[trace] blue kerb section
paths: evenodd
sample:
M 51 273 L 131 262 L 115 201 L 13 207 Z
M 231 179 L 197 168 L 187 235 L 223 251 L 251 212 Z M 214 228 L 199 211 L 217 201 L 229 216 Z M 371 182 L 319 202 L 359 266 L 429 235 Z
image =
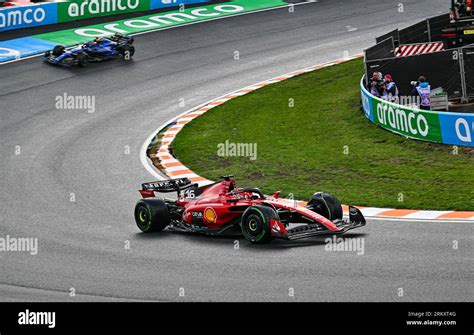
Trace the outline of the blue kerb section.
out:
M 0 42 L 0 63 L 33 55 L 38 54 L 45 52 L 54 48 L 55 44 L 51 42 L 42 40 L 32 37 L 25 37 L 6 41 Z

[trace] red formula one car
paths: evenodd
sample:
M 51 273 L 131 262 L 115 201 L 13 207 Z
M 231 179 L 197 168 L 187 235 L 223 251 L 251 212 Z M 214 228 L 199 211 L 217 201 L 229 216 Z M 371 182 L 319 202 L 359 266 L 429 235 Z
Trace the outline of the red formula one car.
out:
M 315 193 L 306 206 L 299 205 L 297 201 L 280 198 L 278 192 L 270 196 L 266 196 L 257 188 L 237 188 L 232 176 L 224 176 L 222 181 L 201 187 L 186 178 L 147 183 L 142 184 L 141 194 L 143 198 L 136 205 L 134 213 L 135 220 L 140 230 L 146 233 L 160 231 L 166 228 L 173 231 L 200 233 L 212 235 L 219 235 L 229 231 L 237 229 L 252 243 L 260 244 L 269 242 L 274 238 L 293 240 L 324 234 L 340 234 L 352 229 L 364 226 L 366 221 L 360 210 L 354 207 L 349 206 L 349 221 L 344 221 L 342 208 L 340 202 L 334 197 L 325 193 Z M 155 197 L 155 192 L 166 193 L 177 192 L 177 200 Z

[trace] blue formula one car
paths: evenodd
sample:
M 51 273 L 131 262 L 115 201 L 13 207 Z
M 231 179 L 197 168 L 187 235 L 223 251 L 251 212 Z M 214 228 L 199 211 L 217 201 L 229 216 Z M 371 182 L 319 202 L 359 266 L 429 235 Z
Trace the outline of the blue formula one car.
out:
M 60 45 L 55 46 L 54 49 L 45 53 L 45 62 L 52 64 L 70 67 L 76 65 L 83 67 L 85 67 L 91 62 L 99 62 L 105 60 L 121 57 L 125 60 L 131 60 L 135 52 L 133 44 L 134 39 L 132 37 L 116 34 L 107 38 L 97 38 L 78 47 L 70 49 L 66 49 L 64 46 Z

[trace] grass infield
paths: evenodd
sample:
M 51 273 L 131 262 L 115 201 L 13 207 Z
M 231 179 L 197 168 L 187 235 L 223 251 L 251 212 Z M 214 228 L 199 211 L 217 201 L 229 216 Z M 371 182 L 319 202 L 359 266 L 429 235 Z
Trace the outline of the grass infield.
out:
M 364 206 L 415 209 L 458 210 L 474 210 L 474 149 L 460 148 L 456 155 L 454 147 L 409 140 L 384 130 L 369 122 L 360 110 L 360 98 L 359 83 L 362 73 L 362 60 L 358 59 L 339 65 L 295 77 L 286 81 L 268 86 L 233 100 L 213 109 L 190 123 L 179 133 L 173 144 L 174 153 L 181 162 L 200 175 L 213 180 L 224 174 L 234 174 L 240 186 L 258 186 L 267 194 L 280 189 L 285 196 L 292 192 L 296 198 L 306 200 L 316 191 L 324 191 L 336 195 L 343 203 Z M 219 144 L 226 143 L 248 143 L 257 145 L 256 159 L 252 160 L 248 157 L 222 157 L 218 155 Z

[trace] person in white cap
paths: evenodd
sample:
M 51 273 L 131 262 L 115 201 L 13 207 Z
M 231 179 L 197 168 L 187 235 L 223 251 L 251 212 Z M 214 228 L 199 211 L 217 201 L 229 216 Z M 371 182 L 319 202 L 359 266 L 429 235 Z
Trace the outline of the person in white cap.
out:
M 374 96 L 378 97 L 382 97 L 384 93 L 384 86 L 383 79 L 382 81 L 383 76 L 381 72 L 374 72 L 372 76 L 369 81 L 368 87 L 367 87 L 370 93 Z

